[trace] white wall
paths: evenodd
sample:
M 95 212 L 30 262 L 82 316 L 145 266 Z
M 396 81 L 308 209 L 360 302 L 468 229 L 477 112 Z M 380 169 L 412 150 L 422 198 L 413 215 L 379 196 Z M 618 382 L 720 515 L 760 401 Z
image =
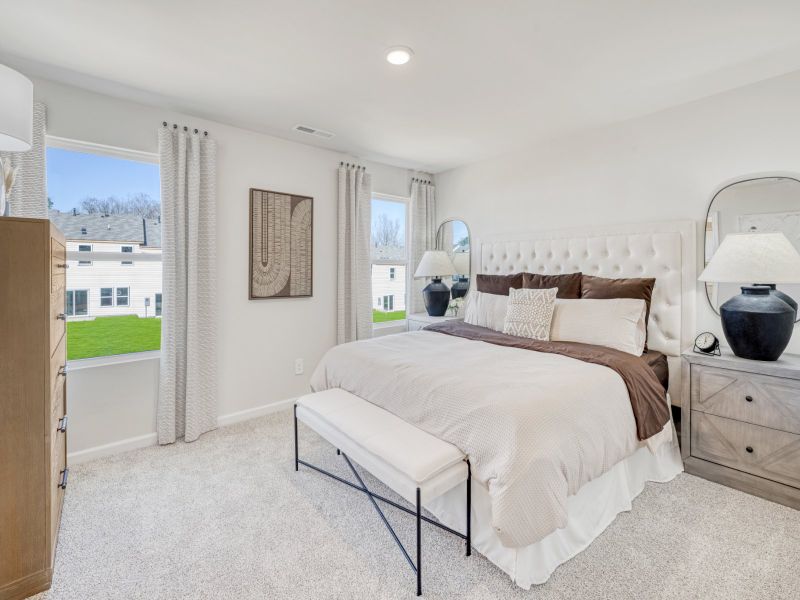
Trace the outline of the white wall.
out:
M 800 171 L 800 73 L 794 73 L 662 112 L 578 135 L 514 154 L 441 173 L 436 177 L 440 219 L 450 216 L 462 217 L 471 229 L 474 241 L 487 234 L 588 225 L 683 219 L 698 221 L 698 248 L 702 254 L 702 224 L 711 195 L 721 183 L 742 175 L 772 171 Z M 713 330 L 724 343 L 720 323 L 702 296 L 698 298 L 697 330 Z M 788 351 L 800 353 L 800 333 L 796 333 Z
M 353 161 L 353 157 L 175 113 L 165 109 L 130 102 L 34 78 L 34 96 L 48 106 L 48 133 L 55 136 L 148 152 L 157 152 L 157 130 L 165 120 L 207 131 L 218 143 L 217 186 L 219 302 L 219 415 L 229 415 L 293 397 L 308 391 L 310 373 L 325 351 L 335 343 L 336 320 L 336 235 L 337 169 L 341 160 Z M 310 298 L 248 301 L 248 196 L 251 186 L 314 197 L 314 296 Z M 141 367 L 128 363 L 113 368 L 113 388 L 136 390 L 121 400 L 112 396 L 106 387 L 85 382 L 89 372 L 76 373 L 68 389 L 70 409 L 71 453 L 129 437 L 143 436 L 152 433 L 155 371 L 142 372 Z M 404 169 L 361 161 L 372 174 L 375 192 L 408 196 L 410 173 Z M 113 421 L 133 404 L 143 412 L 129 419 L 130 426 L 121 431 Z M 294 358 L 304 358 L 305 374 L 294 375 Z

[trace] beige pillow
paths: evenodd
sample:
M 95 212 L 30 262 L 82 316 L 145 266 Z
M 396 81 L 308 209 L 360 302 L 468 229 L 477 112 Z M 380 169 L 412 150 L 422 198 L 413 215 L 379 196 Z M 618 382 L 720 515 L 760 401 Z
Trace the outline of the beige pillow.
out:
M 465 310 L 464 319 L 466 323 L 488 328 L 499 332 L 503 332 L 508 302 L 508 296 L 482 292 L 471 290 L 468 295 Z
M 569 341 L 604 346 L 638 356 L 642 355 L 646 339 L 646 302 L 642 299 L 616 298 L 618 299 L 556 299 L 550 334 L 550 339 L 554 341 Z
M 540 340 L 549 340 L 551 324 L 558 288 L 542 289 L 518 289 L 510 288 L 508 304 L 503 332 L 510 335 Z

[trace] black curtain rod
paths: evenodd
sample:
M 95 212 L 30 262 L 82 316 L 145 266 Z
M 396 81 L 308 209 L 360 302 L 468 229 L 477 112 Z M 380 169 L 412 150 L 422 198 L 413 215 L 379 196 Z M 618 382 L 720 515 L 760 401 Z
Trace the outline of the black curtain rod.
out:
M 188 126 L 183 125 L 183 131 L 188 132 L 189 129 Z M 163 121 L 162 126 L 166 128 L 168 125 L 167 121 Z M 173 128 L 175 131 L 178 127 L 178 125 L 177 124 L 173 124 Z M 198 134 L 199 130 L 195 128 L 193 131 L 194 134 Z M 207 131 L 203 131 L 203 135 L 207 137 L 208 136 L 208 132 Z
M 349 168 L 352 167 L 358 169 L 364 170 L 367 168 L 364 166 L 358 165 L 355 163 L 346 163 L 343 161 L 340 162 L 340 167 L 344 167 L 345 166 Z
M 412 182 L 417 182 L 421 183 L 432 184 L 432 182 L 433 181 L 424 179 L 416 178 L 412 178 Z

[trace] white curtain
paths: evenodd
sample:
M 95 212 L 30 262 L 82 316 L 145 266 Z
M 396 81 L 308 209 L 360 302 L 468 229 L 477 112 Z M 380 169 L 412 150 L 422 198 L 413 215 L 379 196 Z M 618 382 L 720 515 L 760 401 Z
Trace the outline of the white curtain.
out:
M 216 144 L 202 133 L 192 133 L 164 126 L 159 133 L 159 146 L 161 177 L 163 289 L 161 359 L 157 428 L 159 444 L 168 444 L 182 437 L 189 442 L 217 426 L 216 273 Z
M 424 312 L 425 308 L 421 290 L 427 285 L 426 279 L 413 279 L 413 274 L 422 258 L 424 251 L 435 248 L 435 238 L 437 229 L 436 220 L 436 210 L 435 187 L 431 181 L 426 179 L 413 178 L 411 183 L 412 245 L 410 272 L 410 305 L 412 313 Z
M 337 343 L 343 343 L 372 337 L 371 273 L 370 248 L 371 230 L 371 177 L 363 167 L 347 164 L 341 164 L 338 171 L 338 253 L 337 273 L 338 277 L 337 312 Z
M 7 197 L 8 204 L 5 212 L 10 216 L 48 219 L 48 207 L 46 185 L 46 106 L 41 103 L 33 103 L 33 131 L 32 144 L 30 150 L 23 152 L 6 152 L 0 153 L 0 158 L 9 161 L 12 167 L 17 167 L 16 178 L 10 193 Z

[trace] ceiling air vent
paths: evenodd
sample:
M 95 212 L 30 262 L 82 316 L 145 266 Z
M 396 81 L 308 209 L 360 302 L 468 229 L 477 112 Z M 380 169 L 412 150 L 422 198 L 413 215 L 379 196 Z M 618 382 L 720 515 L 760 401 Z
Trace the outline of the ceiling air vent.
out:
M 328 139 L 332 138 L 336 134 L 326 131 L 303 125 L 296 125 L 293 129 L 298 132 L 310 135 L 313 135 L 321 138 Z

